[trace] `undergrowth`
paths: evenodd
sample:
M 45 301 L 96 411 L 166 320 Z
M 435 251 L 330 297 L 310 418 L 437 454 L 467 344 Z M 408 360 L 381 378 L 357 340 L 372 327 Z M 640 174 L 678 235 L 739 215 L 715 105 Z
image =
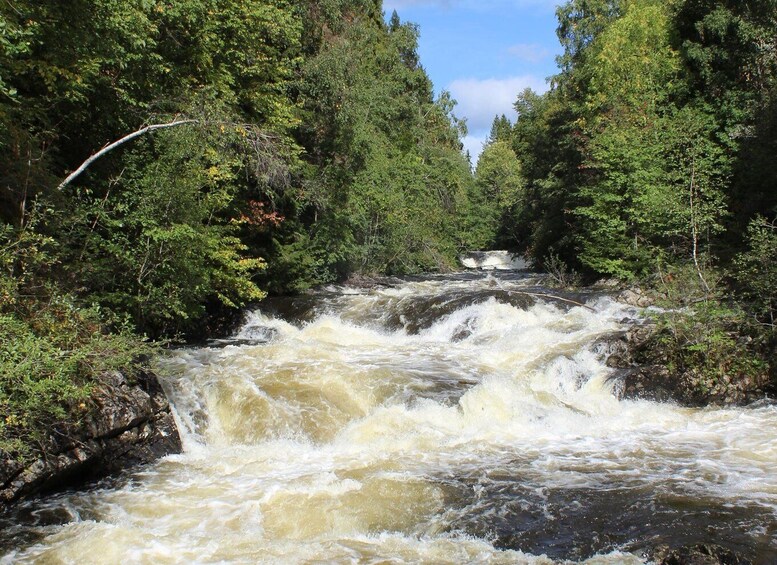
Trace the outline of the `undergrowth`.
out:
M 98 308 L 80 306 L 74 298 L 60 291 L 48 276 L 53 263 L 47 251 L 55 242 L 26 230 L 14 231 L 7 228 L 0 233 L 0 452 L 7 456 L 23 458 L 38 450 L 42 450 L 46 436 L 57 427 L 75 423 L 90 410 L 90 392 L 101 375 L 112 370 L 119 370 L 130 376 L 141 368 L 139 360 L 147 358 L 154 348 L 127 329 L 116 327 L 113 333 L 107 333 Z
M 662 298 L 657 303 L 663 311 L 653 315 L 658 329 L 653 338 L 651 361 L 663 363 L 671 373 L 681 379 L 682 385 L 689 395 L 697 400 L 743 401 L 749 392 L 774 386 L 774 365 L 775 337 L 774 327 L 759 320 L 751 308 L 752 302 L 741 300 L 727 283 L 726 273 L 708 267 L 701 276 L 693 266 L 683 267 L 675 266 L 667 272 L 663 272 L 654 287 Z

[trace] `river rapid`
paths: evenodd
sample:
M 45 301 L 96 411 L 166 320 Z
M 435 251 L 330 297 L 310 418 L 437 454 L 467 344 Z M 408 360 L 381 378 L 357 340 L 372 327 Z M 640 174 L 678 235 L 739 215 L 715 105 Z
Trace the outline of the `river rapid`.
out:
M 369 288 L 330 287 L 304 297 L 269 300 L 249 315 L 241 331 L 229 339 L 175 352 L 159 368 L 184 440 L 185 452 L 81 492 L 68 492 L 24 503 L 0 520 L 0 563 L 589 563 L 645 563 L 644 551 L 659 544 L 719 543 L 760 563 L 777 563 L 777 406 L 764 402 L 749 407 L 692 409 L 640 400 L 618 400 L 618 377 L 607 367 L 599 340 L 632 324 L 642 313 L 601 293 L 585 292 L 553 299 L 535 274 L 519 271 L 506 273 L 472 273 L 392 281 Z

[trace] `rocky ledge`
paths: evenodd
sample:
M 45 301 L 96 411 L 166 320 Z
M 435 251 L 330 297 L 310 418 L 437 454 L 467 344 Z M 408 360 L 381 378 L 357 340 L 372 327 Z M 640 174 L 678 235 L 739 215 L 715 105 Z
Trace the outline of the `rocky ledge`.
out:
M 656 326 L 648 321 L 621 332 L 607 337 L 598 343 L 598 349 L 606 359 L 607 366 L 616 369 L 611 378 L 617 381 L 616 391 L 620 398 L 631 399 L 643 399 L 661 402 L 671 402 L 690 407 L 738 405 L 745 405 L 766 397 L 770 384 L 769 375 L 765 373 L 759 377 L 731 378 L 727 376 L 714 381 L 695 369 L 673 370 L 665 352 L 662 348 Z
M 155 375 L 144 372 L 131 381 L 119 372 L 104 375 L 89 401 L 80 406 L 85 414 L 78 423 L 55 429 L 40 447 L 40 453 L 36 458 L 19 461 L 0 452 L 0 508 L 18 499 L 111 474 L 136 465 L 151 462 L 165 455 L 180 452 L 181 443 L 168 401 Z

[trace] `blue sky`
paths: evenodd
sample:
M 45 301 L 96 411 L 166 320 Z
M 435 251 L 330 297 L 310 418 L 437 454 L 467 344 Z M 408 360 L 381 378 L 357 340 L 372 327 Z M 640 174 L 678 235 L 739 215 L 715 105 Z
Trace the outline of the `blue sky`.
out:
M 403 22 L 408 21 L 420 25 L 419 51 L 422 64 L 434 83 L 435 91 L 448 90 L 458 102 L 455 114 L 467 119 L 469 134 L 465 140 L 465 148 L 470 151 L 474 163 L 489 132 L 494 116 L 503 113 L 514 120 L 515 115 L 512 106 L 517 94 L 527 86 L 541 93 L 547 89 L 546 78 L 556 73 L 555 57 L 561 49 L 555 34 L 556 25 L 555 8 L 559 1 L 554 0 L 383 0 L 387 20 L 395 9 Z

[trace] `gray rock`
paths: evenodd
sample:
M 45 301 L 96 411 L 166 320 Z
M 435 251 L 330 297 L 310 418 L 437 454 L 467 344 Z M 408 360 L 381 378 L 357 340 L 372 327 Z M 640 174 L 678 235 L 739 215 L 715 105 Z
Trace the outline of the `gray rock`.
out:
M 617 300 L 628 305 L 642 308 L 646 308 L 653 305 L 655 302 L 655 297 L 648 294 L 639 287 L 632 287 L 623 291 L 617 296 Z
M 664 546 L 660 546 L 654 549 L 650 556 L 650 560 L 660 565 L 751 565 L 751 561 L 729 549 L 715 544 L 698 544 L 674 549 Z
M 623 282 L 615 278 L 603 278 L 598 280 L 591 286 L 594 288 L 613 290 L 616 290 L 623 287 Z
M 0 507 L 21 498 L 118 472 L 133 466 L 152 462 L 160 457 L 181 451 L 181 443 L 168 401 L 155 375 L 143 372 L 131 383 L 122 373 L 111 373 L 103 376 L 93 392 L 81 422 L 53 430 L 42 446 L 44 452 L 31 461 L 20 462 L 5 454 L 0 454 Z

